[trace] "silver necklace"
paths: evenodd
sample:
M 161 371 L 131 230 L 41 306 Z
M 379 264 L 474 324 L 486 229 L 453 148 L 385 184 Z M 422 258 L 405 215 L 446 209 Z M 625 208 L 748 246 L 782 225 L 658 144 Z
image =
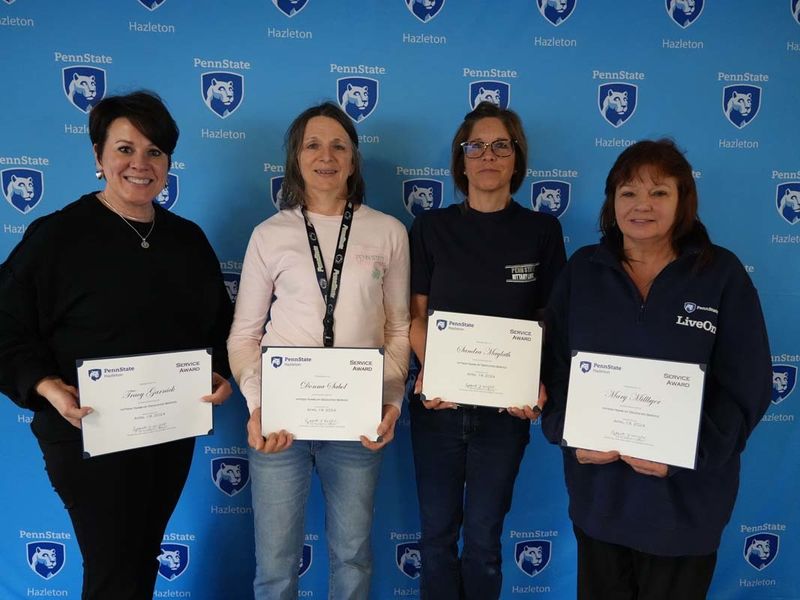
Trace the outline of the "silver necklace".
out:
M 139 232 L 128 220 L 105 199 L 104 195 L 101 191 L 97 196 L 103 203 L 106 206 L 121 218 L 136 234 L 141 240 L 141 247 L 145 249 L 149 248 L 150 245 L 147 239 L 153 231 L 155 223 L 155 212 L 154 210 L 151 226 L 147 233 L 143 237 Z

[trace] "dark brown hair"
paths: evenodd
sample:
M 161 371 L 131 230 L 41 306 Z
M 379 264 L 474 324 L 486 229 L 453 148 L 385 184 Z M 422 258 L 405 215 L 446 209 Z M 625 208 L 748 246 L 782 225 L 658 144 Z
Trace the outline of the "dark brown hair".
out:
M 479 104 L 476 108 L 465 116 L 453 139 L 451 149 L 451 171 L 456 188 L 463 196 L 467 196 L 469 183 L 465 173 L 465 158 L 461 143 L 468 140 L 473 128 L 478 121 L 485 118 L 496 118 L 500 120 L 507 130 L 515 146 L 515 162 L 510 184 L 510 193 L 515 193 L 519 188 L 526 175 L 528 146 L 521 119 L 515 112 L 509 109 L 503 109 L 493 103 L 484 101 Z
M 601 209 L 599 221 L 600 230 L 604 237 L 604 241 L 610 246 L 621 262 L 627 262 L 628 259 L 624 252 L 622 233 L 616 221 L 615 208 L 615 197 L 617 188 L 632 180 L 640 174 L 641 170 L 647 168 L 653 170 L 653 177 L 673 177 L 677 180 L 678 198 L 674 224 L 671 233 L 671 243 L 675 253 L 679 254 L 691 245 L 699 249 L 704 263 L 710 258 L 711 242 L 706 229 L 698 217 L 698 196 L 691 166 L 674 142 L 669 139 L 642 140 L 626 148 L 618 157 L 607 176 L 605 187 L 605 200 Z
M 350 118 L 334 102 L 326 102 L 309 108 L 296 117 L 287 130 L 284 143 L 286 151 L 286 158 L 282 197 L 280 209 L 288 209 L 305 205 L 305 185 L 299 168 L 299 156 L 302 146 L 306 125 L 312 118 L 320 116 L 333 119 L 343 127 L 352 145 L 353 163 L 353 171 L 347 180 L 347 199 L 357 205 L 363 202 L 365 190 L 365 185 L 361 172 L 361 161 L 358 146 L 358 137 L 354 126 Z
M 91 141 L 96 147 L 98 157 L 102 156 L 109 128 L 115 119 L 127 118 L 135 128 L 159 149 L 166 154 L 170 163 L 179 135 L 179 128 L 159 96 L 152 91 L 141 90 L 125 95 L 107 96 L 91 109 L 89 116 L 89 132 Z

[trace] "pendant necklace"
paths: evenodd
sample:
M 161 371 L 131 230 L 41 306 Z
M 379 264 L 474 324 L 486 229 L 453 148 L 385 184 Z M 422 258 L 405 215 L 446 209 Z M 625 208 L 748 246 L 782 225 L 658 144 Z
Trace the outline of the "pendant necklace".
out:
M 150 228 L 146 234 L 143 237 L 136 228 L 117 210 L 106 200 L 103 193 L 99 192 L 97 196 L 103 203 L 107 207 L 120 217 L 136 234 L 141 240 L 140 246 L 145 249 L 149 248 L 150 245 L 147 239 L 153 231 L 155 223 L 155 211 L 153 214 L 153 219 Z

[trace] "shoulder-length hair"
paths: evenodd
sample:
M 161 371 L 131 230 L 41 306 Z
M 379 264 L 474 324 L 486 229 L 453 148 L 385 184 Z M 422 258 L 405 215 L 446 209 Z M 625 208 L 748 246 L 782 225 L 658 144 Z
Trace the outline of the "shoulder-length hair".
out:
M 503 109 L 493 103 L 485 101 L 480 103 L 477 107 L 465 116 L 463 121 L 456 132 L 451 145 L 451 171 L 456 188 L 463 196 L 467 197 L 469 184 L 465 171 L 465 158 L 461 143 L 468 141 L 474 126 L 479 120 L 486 118 L 496 118 L 500 120 L 508 131 L 510 138 L 514 144 L 515 154 L 514 170 L 510 183 L 510 190 L 512 194 L 518 190 L 526 175 L 527 166 L 528 144 L 520 117 L 513 111 L 509 109 Z
M 305 205 L 305 185 L 299 168 L 299 156 L 302 146 L 306 125 L 312 118 L 320 116 L 333 119 L 343 127 L 352 145 L 353 173 L 347 178 L 347 199 L 357 206 L 364 201 L 365 185 L 361 170 L 361 159 L 358 147 L 358 137 L 354 126 L 350 118 L 334 102 L 325 102 L 308 108 L 296 117 L 287 130 L 284 141 L 286 156 L 282 199 L 280 205 L 280 210 L 293 208 Z
M 674 252 L 679 255 L 685 250 L 691 247 L 697 248 L 701 255 L 701 264 L 705 263 L 710 257 L 712 246 L 707 230 L 698 217 L 698 194 L 691 166 L 674 142 L 668 138 L 657 140 L 642 140 L 626 148 L 618 157 L 607 176 L 605 187 L 605 200 L 601 209 L 599 220 L 599 226 L 605 242 L 612 250 L 621 262 L 629 262 L 624 250 L 623 235 L 616 221 L 615 206 L 615 197 L 617 188 L 636 178 L 644 168 L 650 169 L 655 177 L 673 177 L 677 180 L 678 198 L 675 219 L 671 233 L 671 242 Z

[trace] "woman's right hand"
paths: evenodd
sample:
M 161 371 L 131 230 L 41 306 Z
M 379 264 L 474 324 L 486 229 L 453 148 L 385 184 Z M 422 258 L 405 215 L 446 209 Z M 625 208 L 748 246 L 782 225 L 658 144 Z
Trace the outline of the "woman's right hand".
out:
M 80 430 L 81 427 L 81 419 L 94 411 L 91 407 L 80 407 L 78 401 L 78 390 L 73 386 L 66 384 L 60 377 L 46 377 L 37 383 L 35 390 L 38 394 L 48 400 L 53 407 L 58 411 L 60 415 L 72 425 Z
M 430 410 L 457 409 L 458 405 L 454 403 L 444 401 L 438 397 L 430 400 L 421 400 L 425 408 Z M 414 388 L 414 394 L 421 394 L 423 382 L 424 365 L 418 373 Z
M 619 451 L 610 451 L 604 452 L 581 449 L 576 449 L 576 459 L 581 464 L 596 464 L 600 465 L 604 464 L 608 464 L 619 460 L 620 456 Z
M 288 449 L 291 445 L 294 439 L 292 435 L 285 430 L 270 433 L 266 438 L 263 437 L 261 427 L 261 407 L 254 409 L 247 423 L 248 443 L 254 450 L 268 454 L 282 451 Z

